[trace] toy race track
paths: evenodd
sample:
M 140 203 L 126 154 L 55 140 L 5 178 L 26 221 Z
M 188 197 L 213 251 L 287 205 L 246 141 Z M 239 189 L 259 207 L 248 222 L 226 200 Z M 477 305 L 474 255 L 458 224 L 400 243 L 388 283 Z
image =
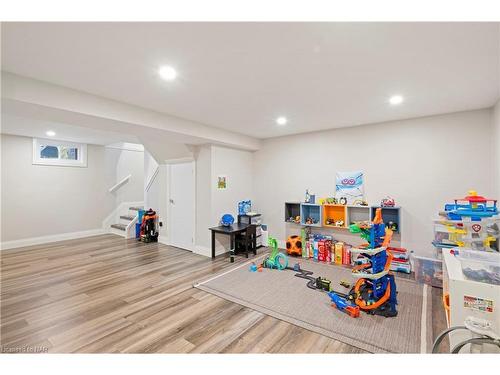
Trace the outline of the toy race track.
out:
M 386 317 L 397 317 L 397 293 L 395 280 L 390 271 L 393 256 L 387 248 L 392 237 L 392 231 L 386 227 L 382 219 L 382 211 L 379 207 L 372 222 L 366 222 L 351 225 L 350 229 L 351 233 L 358 233 L 368 242 L 351 251 L 359 254 L 363 259 L 363 263 L 356 265 L 352 271 L 352 276 L 356 279 L 356 283 L 347 294 L 332 290 L 331 281 L 321 277 L 313 278 L 313 272 L 302 269 L 298 263 L 293 267 L 288 267 L 288 257 L 284 254 L 279 252 L 276 238 L 269 238 L 269 245 L 272 249 L 270 254 L 259 267 L 254 264 L 250 267 L 251 272 L 265 268 L 283 270 L 290 270 L 296 272 L 294 276 L 307 280 L 306 286 L 311 289 L 327 293 L 332 302 L 332 306 L 352 317 L 359 317 L 360 310 L 372 315 L 378 315 Z M 341 286 L 350 287 L 345 282 L 341 282 Z

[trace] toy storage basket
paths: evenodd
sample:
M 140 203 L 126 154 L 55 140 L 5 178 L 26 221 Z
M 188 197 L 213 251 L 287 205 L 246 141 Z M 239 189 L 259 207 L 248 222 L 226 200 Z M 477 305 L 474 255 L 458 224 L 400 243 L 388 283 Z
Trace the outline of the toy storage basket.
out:
M 500 285 L 500 254 L 491 252 L 481 251 L 465 248 L 458 248 L 454 250 L 455 257 L 460 261 L 463 275 L 466 279 L 474 281 L 482 282 L 494 285 Z

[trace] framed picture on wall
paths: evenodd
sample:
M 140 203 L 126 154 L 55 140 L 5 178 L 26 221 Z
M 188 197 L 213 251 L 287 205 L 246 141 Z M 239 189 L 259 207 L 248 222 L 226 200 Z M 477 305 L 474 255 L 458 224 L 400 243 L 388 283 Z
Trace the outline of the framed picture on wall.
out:
M 217 188 L 221 190 L 227 188 L 227 176 L 223 175 L 219 175 L 217 181 Z
M 342 198 L 346 198 L 346 204 L 354 204 L 355 201 L 364 200 L 364 173 L 361 171 L 350 171 L 348 172 L 336 172 L 336 188 L 335 197 L 339 200 Z

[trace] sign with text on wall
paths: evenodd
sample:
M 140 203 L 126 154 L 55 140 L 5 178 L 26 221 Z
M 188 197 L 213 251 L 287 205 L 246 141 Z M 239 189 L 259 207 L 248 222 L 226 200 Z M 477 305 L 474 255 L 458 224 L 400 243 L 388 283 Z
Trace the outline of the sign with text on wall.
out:
M 352 171 L 348 172 L 336 172 L 336 181 L 335 198 L 338 200 L 344 196 L 347 200 L 347 204 L 353 204 L 357 201 L 364 200 L 364 175 L 362 171 Z

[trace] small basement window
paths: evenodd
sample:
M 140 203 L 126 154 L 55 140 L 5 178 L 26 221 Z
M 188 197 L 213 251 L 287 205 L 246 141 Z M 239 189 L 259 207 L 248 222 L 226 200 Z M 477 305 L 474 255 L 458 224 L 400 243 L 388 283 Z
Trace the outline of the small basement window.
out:
M 87 166 L 87 145 L 85 144 L 62 141 L 33 138 L 33 164 L 42 165 L 64 166 L 85 167 Z

